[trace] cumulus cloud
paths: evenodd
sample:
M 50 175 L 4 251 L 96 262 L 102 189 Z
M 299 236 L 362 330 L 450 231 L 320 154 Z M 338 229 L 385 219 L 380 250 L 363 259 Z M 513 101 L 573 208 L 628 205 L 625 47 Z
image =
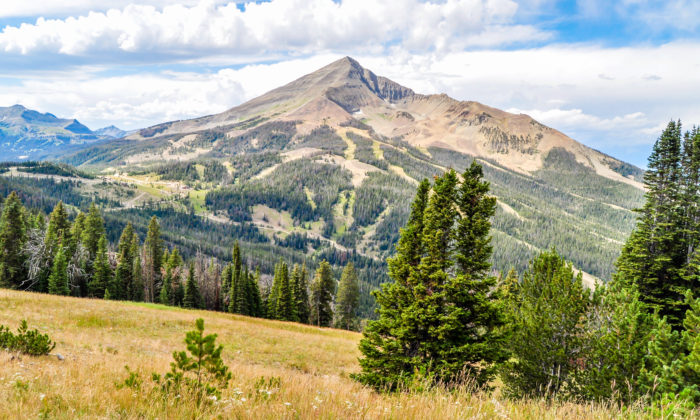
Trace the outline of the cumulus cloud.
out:
M 162 7 L 152 4 L 129 4 L 123 7 L 61 19 L 37 18 L 37 22 L 5 27 L 0 34 L 0 50 L 9 55 L 28 57 L 41 54 L 54 54 L 66 57 L 92 57 L 94 61 L 136 59 L 141 62 L 164 57 L 186 59 L 215 54 L 248 55 L 281 52 L 291 55 L 342 49 L 364 50 L 381 49 L 388 45 L 399 45 L 410 51 L 456 51 L 471 46 L 495 46 L 545 39 L 550 35 L 531 26 L 512 24 L 519 6 L 512 0 L 452 0 L 429 2 L 414 0 L 397 0 L 390 2 L 376 2 L 372 0 L 274 0 L 262 3 L 246 3 L 242 11 L 234 1 L 223 4 L 214 0 L 202 0 L 190 7 L 186 2 Z

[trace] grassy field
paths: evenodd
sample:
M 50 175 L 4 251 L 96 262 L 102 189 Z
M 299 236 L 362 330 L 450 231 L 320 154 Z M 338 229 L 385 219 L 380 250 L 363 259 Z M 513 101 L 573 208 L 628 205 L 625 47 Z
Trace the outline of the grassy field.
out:
M 509 401 L 498 398 L 498 392 L 492 395 L 437 391 L 389 396 L 377 394 L 349 379 L 349 374 L 358 370 L 357 345 L 360 335 L 355 333 L 204 311 L 190 311 L 156 305 L 69 298 L 4 290 L 0 290 L 0 323 L 14 330 L 22 319 L 27 319 L 29 326 L 49 334 L 58 344 L 52 353 L 64 356 L 62 361 L 54 356 L 35 357 L 21 356 L 0 350 L 0 418 L 49 418 L 53 419 L 96 418 L 199 419 L 222 418 L 281 419 L 311 418 L 316 419 L 456 419 L 479 418 L 529 419 L 588 419 L 645 418 L 644 412 L 636 408 L 621 411 L 612 406 L 534 401 Z M 205 319 L 205 333 L 218 333 L 218 342 L 224 345 L 223 357 L 233 373 L 233 378 L 220 400 L 197 409 L 191 402 L 161 398 L 149 392 L 151 372 L 163 373 L 168 370 L 172 351 L 184 349 L 184 333 L 194 328 L 194 320 L 200 317 Z M 114 386 L 126 378 L 125 364 L 145 378 L 140 391 Z

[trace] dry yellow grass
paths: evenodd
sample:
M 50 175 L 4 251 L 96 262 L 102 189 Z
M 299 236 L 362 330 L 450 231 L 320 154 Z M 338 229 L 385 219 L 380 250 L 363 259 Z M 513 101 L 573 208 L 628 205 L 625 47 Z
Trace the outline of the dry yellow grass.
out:
M 643 412 L 635 409 L 625 413 L 604 405 L 509 401 L 486 395 L 463 392 L 434 392 L 388 396 L 375 393 L 349 379 L 349 374 L 358 370 L 357 333 L 202 311 L 189 311 L 153 305 L 69 298 L 4 290 L 0 290 L 0 323 L 15 328 L 21 319 L 27 319 L 31 327 L 47 333 L 58 343 L 54 352 L 66 357 L 62 362 L 53 356 L 37 357 L 18 356 L 0 350 L 0 418 L 105 418 L 154 418 L 163 419 L 222 418 L 281 419 L 289 418 L 352 419 L 376 418 L 387 419 L 456 419 L 479 418 L 530 419 L 603 419 L 644 417 Z M 168 370 L 172 351 L 184 349 L 184 332 L 191 330 L 197 317 L 205 318 L 205 333 L 218 333 L 218 341 L 225 346 L 223 357 L 233 372 L 233 379 L 220 400 L 198 409 L 193 404 L 173 399 L 165 400 L 148 391 L 151 372 L 163 373 Z M 145 378 L 141 391 L 114 386 L 126 378 L 125 364 Z M 271 389 L 255 384 L 261 378 L 280 378 L 280 386 Z

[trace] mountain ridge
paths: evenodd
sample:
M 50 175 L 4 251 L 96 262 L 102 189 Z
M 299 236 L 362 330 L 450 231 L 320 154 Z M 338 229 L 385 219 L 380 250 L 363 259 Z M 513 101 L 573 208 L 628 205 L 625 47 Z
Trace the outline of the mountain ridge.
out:
M 575 141 L 561 132 L 538 122 L 526 114 L 514 114 L 473 101 L 459 101 L 444 94 L 421 94 L 366 69 L 350 57 L 345 57 L 309 74 L 218 114 L 166 123 L 144 129 L 127 137 L 133 141 L 168 135 L 189 134 L 208 129 L 222 129 L 231 137 L 243 133 L 236 125 L 253 118 L 284 121 L 300 121 L 297 130 L 300 135 L 307 134 L 322 125 L 338 126 L 352 119 L 360 120 L 381 135 L 391 138 L 398 137 L 414 146 L 425 148 L 437 146 L 476 156 L 491 158 L 511 169 L 525 173 L 531 173 L 541 168 L 547 153 L 554 148 L 564 148 L 573 153 L 579 163 L 586 165 L 602 176 L 640 188 L 641 169 Z M 618 167 L 625 167 L 628 175 L 619 172 Z

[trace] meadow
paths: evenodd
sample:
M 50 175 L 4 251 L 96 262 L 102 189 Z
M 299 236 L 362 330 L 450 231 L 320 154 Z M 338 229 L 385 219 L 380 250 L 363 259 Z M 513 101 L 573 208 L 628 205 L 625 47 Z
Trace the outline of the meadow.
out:
M 532 419 L 587 419 L 648 418 L 653 416 L 640 406 L 622 409 L 610 404 L 599 404 L 526 400 L 514 401 L 501 398 L 497 389 L 491 394 L 469 392 L 466 388 L 453 391 L 435 390 L 387 395 L 379 394 L 354 382 L 348 375 L 359 370 L 357 344 L 362 335 L 352 332 L 213 312 L 188 310 L 158 305 L 73 298 L 0 289 L 0 323 L 14 330 L 24 318 L 30 326 L 48 334 L 57 344 L 51 356 L 33 357 L 0 351 L 0 418 L 101 419 L 207 419 L 214 418 L 289 419 L 460 419 L 475 418 Z M 196 317 L 205 319 L 205 333 L 218 333 L 217 342 L 224 346 L 223 357 L 234 375 L 221 398 L 198 407 L 190 401 L 163 397 L 152 389 L 151 374 L 168 372 L 173 350 L 184 350 L 184 334 L 193 328 Z M 126 365 L 144 380 L 140 388 L 118 387 L 127 377 Z M 663 417 L 674 418 L 673 409 Z

